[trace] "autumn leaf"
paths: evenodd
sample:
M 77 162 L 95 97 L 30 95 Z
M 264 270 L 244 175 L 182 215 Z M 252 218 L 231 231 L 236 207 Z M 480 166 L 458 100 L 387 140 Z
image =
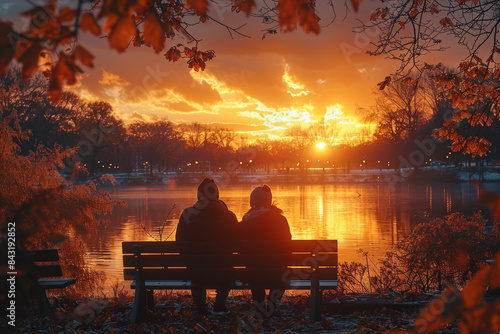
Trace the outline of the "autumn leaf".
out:
M 447 18 L 443 18 L 440 22 L 440 24 L 444 27 L 445 27 L 449 26 L 453 24 L 450 18 L 446 17 Z
M 412 20 L 416 18 L 415 17 L 419 14 L 419 12 L 417 8 L 413 8 L 411 12 L 410 13 L 410 17 Z
M 191 49 L 187 47 L 184 50 L 184 51 L 186 55 L 186 56 L 190 57 L 194 57 L 196 53 L 196 47 L 194 47 Z
M 400 23 L 401 29 L 405 29 L 405 22 L 399 21 L 398 20 L 399 25 Z
M 164 56 L 170 61 L 174 62 L 180 59 L 181 55 L 179 50 L 174 46 L 175 47 L 172 47 L 166 52 Z
M 500 288 L 500 253 L 495 256 L 495 260 L 492 266 L 490 273 L 490 287 L 491 289 L 495 289 Z M 491 192 L 493 201 L 493 206 L 492 206 L 496 212 L 494 212 L 494 214 L 495 218 L 500 216 L 500 195 Z
M 186 3 L 185 8 L 194 10 L 198 16 L 204 16 L 206 13 L 208 9 L 208 1 L 206 0 L 187 0 Z
M 380 16 L 381 18 L 382 19 L 386 19 L 384 18 L 388 15 L 389 11 L 386 7 L 382 12 Z
M 278 19 L 280 27 L 284 28 L 284 32 L 296 30 L 296 24 L 297 26 L 299 8 L 300 6 L 301 0 L 278 0 L 277 11 L 278 9 Z
M 252 8 L 257 7 L 255 0 L 233 0 L 232 9 L 232 11 L 236 11 L 237 13 L 241 11 L 245 12 L 247 16 L 249 15 L 252 9 Z
M 196 58 L 192 58 L 186 63 L 188 63 L 188 67 L 193 69 L 197 72 L 201 71 L 200 70 L 204 71 L 206 66 L 206 64 L 202 59 Z
M 95 35 L 99 35 L 103 32 L 101 32 L 101 28 L 97 23 L 94 16 L 93 17 L 92 13 L 87 12 L 82 15 L 80 25 L 81 30 L 85 32 L 85 31 L 89 31 L 93 34 Z
M 75 50 L 74 54 L 75 60 L 81 61 L 80 62 L 84 65 L 89 66 L 87 67 L 93 68 L 93 61 L 94 57 L 89 51 L 82 47 L 83 46 L 78 45 Z
M 133 43 L 134 47 L 138 47 L 142 46 L 143 42 L 141 37 L 139 31 L 136 31 L 136 34 L 133 39 Z
M 481 193 L 479 200 L 481 204 L 491 208 L 494 217 L 500 217 L 500 195 L 493 192 L 487 191 L 485 191 Z M 500 279 L 500 274 L 499 272 L 498 278 Z M 500 272 L 500 264 L 498 268 Z M 495 287 L 500 287 L 500 282 L 499 285 Z
M 15 54 L 15 39 L 13 38 L 15 34 L 12 28 L 12 22 L 0 22 L 0 76 L 3 76 L 7 70 L 10 63 Z
M 384 80 L 384 81 L 381 82 L 376 85 L 378 85 L 380 90 L 383 90 L 386 86 L 390 84 L 391 80 L 391 77 L 390 76 L 386 76 Z
M 379 8 L 378 8 L 371 14 L 370 19 L 370 21 L 375 21 L 379 17 L 381 9 Z
M 317 35 L 318 34 L 320 33 L 319 18 L 315 13 L 313 8 L 306 8 L 308 9 L 303 9 L 301 13 L 299 23 L 303 29 L 306 33 L 313 32 Z
M 459 64 L 459 69 L 462 71 L 466 71 L 472 64 L 469 62 L 463 62 Z
M 460 293 L 454 287 L 447 287 L 439 299 L 432 301 L 423 308 L 414 323 L 415 330 L 419 333 L 432 332 L 440 329 L 455 319 L 461 313 L 461 304 Z
M 204 61 L 208 61 L 213 59 L 215 56 L 215 52 L 213 51 L 207 51 L 205 52 L 201 52 L 201 56 Z
M 156 53 L 157 53 L 164 49 L 166 38 L 162 23 L 155 12 L 149 12 L 143 21 L 144 25 L 144 29 L 143 38 L 145 45 L 152 46 Z
M 17 60 L 23 65 L 21 79 L 26 80 L 34 74 L 38 68 L 38 62 L 41 52 L 43 48 L 40 42 L 36 41 L 29 46 L 25 48 L 20 48 L 20 52 L 18 54 Z
M 318 23 L 319 19 L 315 14 L 315 10 L 314 3 L 306 0 L 278 0 L 277 11 L 278 9 L 278 19 L 280 27 L 284 28 L 285 33 L 295 30 L 298 22 L 304 30 L 308 33 L 312 31 L 316 34 L 319 34 L 320 28 Z
M 110 46 L 115 49 L 119 52 L 124 52 L 131 40 L 136 34 L 137 29 L 135 24 L 133 18 L 129 16 L 122 16 L 118 21 L 113 27 L 108 37 Z
M 438 4 L 434 2 L 431 6 L 430 14 L 435 14 L 439 13 L 439 11 Z
M 470 308 L 474 307 L 476 305 L 481 301 L 485 294 L 485 286 L 488 281 L 488 278 L 490 274 L 490 267 L 484 267 L 477 273 L 474 276 L 468 284 L 462 291 L 461 298 L 463 303 L 465 307 Z
M 83 73 L 83 72 L 74 62 L 74 58 L 70 57 L 66 55 L 61 51 L 59 54 L 59 60 L 53 68 L 51 72 L 51 76 L 49 80 L 49 87 L 47 92 L 52 101 L 55 103 L 60 100 L 64 83 L 71 85 L 76 84 L 76 72 Z
M 68 7 L 65 7 L 61 9 L 59 13 L 59 18 L 58 18 L 60 22 L 70 22 L 74 20 L 77 11 Z
M 360 3 L 364 0 L 351 0 L 351 3 L 355 12 L 358 12 L 359 7 Z

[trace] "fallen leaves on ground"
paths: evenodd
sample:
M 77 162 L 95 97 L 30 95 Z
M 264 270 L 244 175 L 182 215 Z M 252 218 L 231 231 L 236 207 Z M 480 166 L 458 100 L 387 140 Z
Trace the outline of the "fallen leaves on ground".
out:
M 323 320 L 315 322 L 308 320 L 309 294 L 291 294 L 284 297 L 277 313 L 273 318 L 262 321 L 256 313 L 249 295 L 232 295 L 227 299 L 228 314 L 210 312 L 207 316 L 197 315 L 195 309 L 191 303 L 190 295 L 186 293 L 162 293 L 155 296 L 156 305 L 154 312 L 148 311 L 148 321 L 139 325 L 132 325 L 130 320 L 133 306 L 133 298 L 129 296 L 122 298 L 110 298 L 95 300 L 76 300 L 63 297 L 53 297 L 52 302 L 57 315 L 51 318 L 36 316 L 36 310 L 27 310 L 27 318 L 19 333 L 109 333 L 117 334 L 124 333 L 191 333 L 195 334 L 204 333 L 325 333 L 341 331 L 345 333 L 383 333 L 396 329 L 410 329 L 418 313 L 418 309 L 410 310 L 397 310 L 384 308 L 355 312 L 344 312 L 340 314 L 332 314 L 327 311 L 329 303 L 336 303 L 348 300 L 353 301 L 363 301 L 366 296 L 353 296 L 339 300 L 335 294 L 325 294 L 324 301 Z M 385 297 L 394 300 L 390 295 Z M 210 299 L 209 305 L 214 301 Z M 396 298 L 408 298 L 405 296 Z

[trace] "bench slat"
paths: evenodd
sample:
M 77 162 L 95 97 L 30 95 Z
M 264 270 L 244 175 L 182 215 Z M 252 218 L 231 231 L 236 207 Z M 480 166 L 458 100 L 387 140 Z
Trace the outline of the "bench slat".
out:
M 70 278 L 66 279 L 39 279 L 38 282 L 40 286 L 44 289 L 59 289 L 64 288 L 76 283 L 76 279 L 74 278 Z
M 62 272 L 61 267 L 60 265 L 52 264 L 48 265 L 36 265 L 36 275 L 38 278 L 47 277 L 58 277 L 62 276 Z
M 146 288 L 155 290 L 158 289 L 185 290 L 191 288 L 191 281 L 146 281 L 145 284 Z M 311 280 L 292 280 L 286 288 L 288 290 L 310 290 L 311 286 Z M 338 280 L 321 280 L 319 283 L 321 289 L 333 289 L 337 288 Z M 231 285 L 231 289 L 245 289 L 243 290 L 249 289 L 249 285 L 240 281 L 236 281 Z M 136 283 L 134 280 L 131 284 L 131 289 L 136 289 Z M 215 285 L 206 287 L 209 288 L 215 289 L 218 287 Z
M 122 242 L 122 250 L 123 254 L 133 254 L 133 246 L 136 244 L 142 244 L 141 253 L 175 253 L 198 254 L 206 254 L 208 249 L 211 252 L 218 252 L 223 253 L 234 252 L 252 254 L 263 254 L 295 252 L 327 252 L 336 253 L 338 249 L 336 240 L 294 240 L 290 241 L 238 241 L 216 242 L 184 242 L 174 241 L 158 242 L 154 241 L 132 242 Z
M 313 271 L 311 268 L 291 268 L 287 269 L 279 268 L 228 268 L 192 269 L 166 269 L 163 268 L 159 269 L 143 269 L 143 277 L 145 281 L 152 280 L 152 281 L 169 280 L 181 280 L 202 279 L 206 281 L 219 281 L 222 279 L 230 281 L 238 280 L 247 281 L 263 281 L 276 280 L 280 281 L 294 279 L 302 279 L 306 280 L 310 279 Z M 337 280 L 337 268 L 320 268 L 316 271 L 320 280 Z M 133 280 L 137 277 L 135 269 L 124 269 L 124 276 L 125 280 Z
M 141 256 L 141 260 L 144 268 L 151 267 L 161 267 L 163 266 L 174 267 L 197 266 L 208 265 L 212 267 L 219 267 L 223 266 L 230 267 L 261 267 L 264 265 L 268 267 L 299 266 L 310 266 L 314 263 L 318 263 L 319 266 L 337 266 L 338 258 L 336 254 L 325 254 L 312 258 L 310 254 L 267 254 L 264 261 L 262 255 L 253 254 L 219 255 L 191 255 L 173 254 L 169 255 L 147 254 Z M 123 267 L 135 267 L 135 259 L 133 255 L 123 255 Z

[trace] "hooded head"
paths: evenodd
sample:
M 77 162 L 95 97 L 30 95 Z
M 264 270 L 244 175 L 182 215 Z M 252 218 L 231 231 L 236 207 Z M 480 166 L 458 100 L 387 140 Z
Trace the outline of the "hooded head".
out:
M 271 207 L 272 205 L 272 195 L 271 190 L 267 185 L 263 185 L 265 186 L 258 187 L 253 190 L 250 196 L 250 206 L 253 208 L 260 206 L 261 207 Z
M 200 184 L 197 191 L 197 196 L 198 200 L 206 199 L 211 200 L 215 200 L 219 199 L 219 190 L 214 180 L 209 178 L 205 178 Z

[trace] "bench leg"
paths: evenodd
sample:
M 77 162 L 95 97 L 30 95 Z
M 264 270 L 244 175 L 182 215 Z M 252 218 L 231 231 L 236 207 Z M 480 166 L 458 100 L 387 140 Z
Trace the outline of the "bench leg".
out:
M 147 289 L 146 291 L 147 301 L 147 305 L 149 310 L 154 311 L 155 302 L 154 301 L 154 290 L 152 289 Z
M 322 290 L 319 290 L 314 293 L 311 290 L 310 306 L 310 310 L 309 319 L 312 321 L 320 321 L 321 319 L 322 294 Z
M 316 289 L 312 288 L 311 291 L 310 302 L 310 306 L 309 319 L 312 321 L 320 321 L 321 319 L 322 296 L 322 292 L 320 289 Z
M 134 303 L 132 317 L 132 324 L 137 324 L 142 322 L 146 320 L 147 316 L 147 301 L 146 290 L 143 282 L 142 287 L 140 283 L 136 285 Z
M 49 302 L 47 297 L 46 292 L 44 289 L 40 288 L 40 291 L 38 295 L 38 305 L 40 313 L 45 316 L 50 316 L 54 313 L 53 312 L 52 308 Z
M 140 243 L 133 246 L 134 251 L 136 276 L 136 285 L 134 303 L 132 317 L 132 324 L 137 324 L 142 322 L 146 320 L 147 316 L 147 302 L 146 289 L 144 279 L 142 273 L 141 247 Z

